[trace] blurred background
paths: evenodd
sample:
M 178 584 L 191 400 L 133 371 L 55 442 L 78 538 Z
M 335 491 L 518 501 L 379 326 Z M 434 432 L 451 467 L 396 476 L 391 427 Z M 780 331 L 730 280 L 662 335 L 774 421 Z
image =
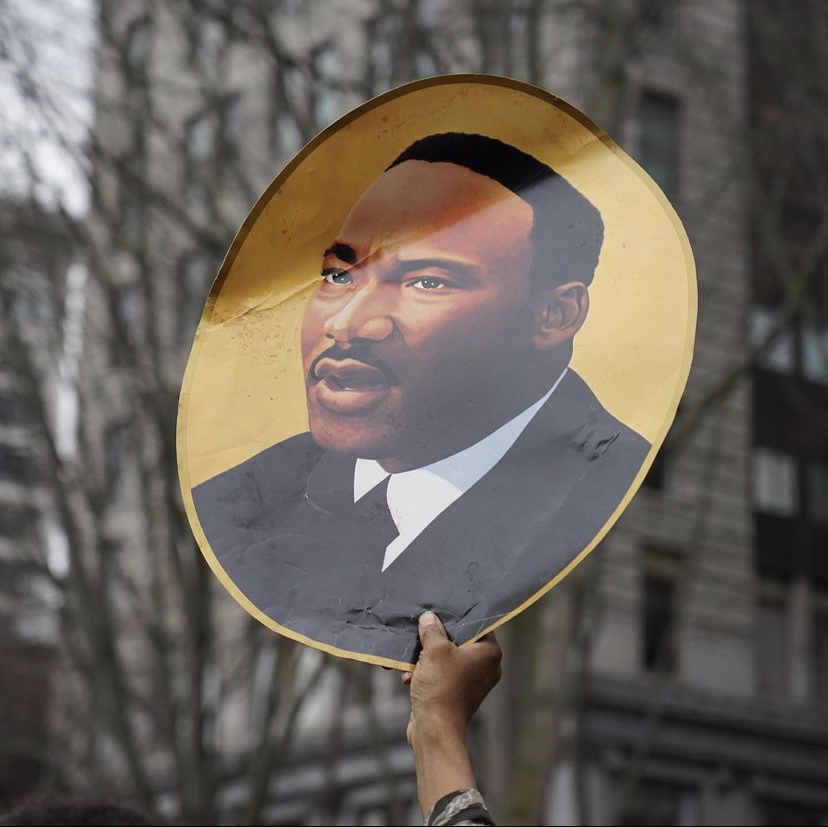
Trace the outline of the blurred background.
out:
M 690 234 L 699 274 L 699 327 L 693 370 L 678 418 L 642 489 L 609 537 L 567 581 L 501 630 L 506 673 L 475 722 L 471 745 L 482 789 L 499 824 L 827 825 L 828 814 L 828 3 L 812 0 L 353 0 L 0 0 L 0 735 L 0 810 L 33 793 L 107 794 L 184 824 L 417 824 L 413 761 L 403 738 L 409 703 L 397 674 L 323 655 L 268 632 L 244 613 L 216 582 L 193 542 L 178 492 L 174 425 L 181 376 L 208 288 L 245 213 L 291 155 L 335 118 L 374 95 L 417 77 L 453 72 L 493 72 L 535 82 L 582 109 L 640 162 L 670 197 Z

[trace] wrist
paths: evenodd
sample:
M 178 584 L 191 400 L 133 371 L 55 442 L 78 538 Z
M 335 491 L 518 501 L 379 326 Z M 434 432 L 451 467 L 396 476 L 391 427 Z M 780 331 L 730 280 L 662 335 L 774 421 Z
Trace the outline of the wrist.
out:
M 418 747 L 431 749 L 440 748 L 445 750 L 458 748 L 465 751 L 466 729 L 466 722 L 454 716 L 431 712 L 431 713 L 417 715 L 415 722 L 413 747 Z

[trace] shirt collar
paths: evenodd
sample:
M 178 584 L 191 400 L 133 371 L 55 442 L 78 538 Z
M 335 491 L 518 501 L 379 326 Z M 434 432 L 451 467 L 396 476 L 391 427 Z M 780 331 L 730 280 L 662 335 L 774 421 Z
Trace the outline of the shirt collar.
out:
M 407 536 L 409 542 L 443 511 L 485 475 L 508 451 L 558 386 L 568 371 L 566 367 L 553 385 L 539 400 L 477 443 L 450 456 L 424 467 L 391 475 L 387 492 L 389 509 L 403 541 Z M 390 475 L 374 460 L 357 458 L 354 469 L 354 503 Z

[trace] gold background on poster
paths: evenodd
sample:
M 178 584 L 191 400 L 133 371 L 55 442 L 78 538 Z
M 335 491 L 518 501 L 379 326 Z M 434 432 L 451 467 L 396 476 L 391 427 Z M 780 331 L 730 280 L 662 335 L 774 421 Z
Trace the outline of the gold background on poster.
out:
M 210 294 L 192 349 L 182 390 L 178 429 L 180 473 L 184 498 L 197 538 L 215 571 L 244 606 L 268 625 L 320 648 L 332 650 L 283 629 L 261 614 L 227 580 L 200 531 L 189 489 L 277 443 L 308 428 L 298 334 L 307 298 L 320 281 L 321 253 L 334 238 L 346 214 L 368 185 L 413 141 L 429 134 L 451 131 L 485 134 L 515 146 L 558 170 L 602 212 L 606 235 L 590 295 L 590 313 L 575 341 L 572 363 L 608 411 L 654 444 L 630 492 L 602 531 L 572 565 L 594 546 L 630 500 L 671 423 L 688 374 L 695 330 L 696 288 L 693 260 L 683 227 L 663 194 L 639 166 L 581 114 L 549 93 L 516 81 L 470 74 L 415 82 L 362 105 L 319 135 L 293 159 L 262 196 L 238 234 Z M 569 565 L 544 591 L 572 569 Z

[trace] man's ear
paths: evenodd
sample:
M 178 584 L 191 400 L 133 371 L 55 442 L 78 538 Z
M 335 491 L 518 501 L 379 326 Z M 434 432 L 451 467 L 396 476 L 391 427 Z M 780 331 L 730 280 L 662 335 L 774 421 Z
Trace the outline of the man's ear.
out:
M 537 350 L 550 350 L 571 340 L 581 327 L 586 318 L 589 308 L 589 296 L 587 286 L 581 282 L 569 282 L 553 288 L 538 290 L 533 301 L 534 305 L 532 343 Z

